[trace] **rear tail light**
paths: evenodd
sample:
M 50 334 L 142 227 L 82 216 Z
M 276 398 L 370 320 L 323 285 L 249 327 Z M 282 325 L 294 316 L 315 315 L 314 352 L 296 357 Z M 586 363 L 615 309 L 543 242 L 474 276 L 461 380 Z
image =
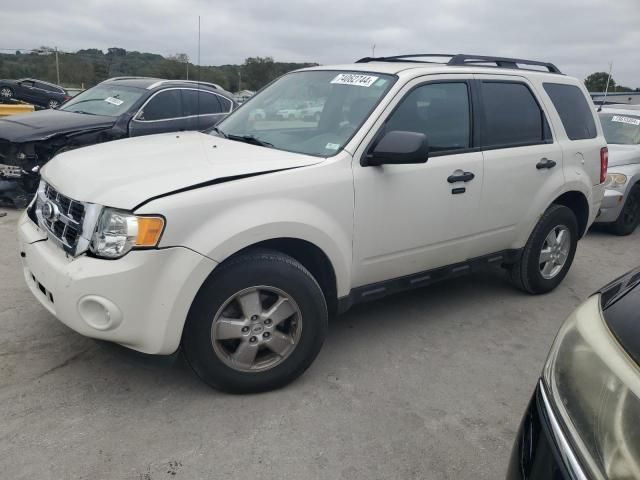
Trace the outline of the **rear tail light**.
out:
M 602 147 L 600 153 L 600 183 L 604 183 L 606 180 L 607 171 L 608 165 L 608 148 L 606 147 Z
M 65 95 L 63 99 L 64 103 L 65 102 L 71 99 L 72 97 L 68 95 Z

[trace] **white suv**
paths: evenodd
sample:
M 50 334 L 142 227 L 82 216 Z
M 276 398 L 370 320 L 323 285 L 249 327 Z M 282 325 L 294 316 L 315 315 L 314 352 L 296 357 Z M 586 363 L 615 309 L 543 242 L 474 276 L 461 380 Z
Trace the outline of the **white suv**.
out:
M 169 354 L 182 347 L 189 363 L 203 380 L 214 387 L 233 392 L 261 391 L 282 386 L 301 374 L 313 362 L 326 336 L 328 317 L 357 303 L 466 272 L 481 264 L 504 265 L 519 288 L 531 293 L 549 292 L 561 282 L 572 263 L 578 239 L 585 233 L 600 209 L 608 153 L 598 118 L 583 86 L 548 63 L 491 57 L 430 55 L 367 59 L 348 65 L 310 68 L 290 73 L 273 82 L 208 133 L 178 133 L 128 139 L 59 154 L 44 167 L 37 197 L 19 222 L 19 240 L 26 281 L 37 299 L 62 322 L 83 335 L 112 341 L 146 353 Z M 323 105 L 317 120 L 265 118 L 252 114 L 282 103 Z

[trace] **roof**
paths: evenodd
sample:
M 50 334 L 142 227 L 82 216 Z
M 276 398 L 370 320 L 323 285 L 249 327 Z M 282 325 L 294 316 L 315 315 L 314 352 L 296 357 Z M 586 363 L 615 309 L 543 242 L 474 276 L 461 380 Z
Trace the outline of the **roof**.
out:
M 495 74 L 510 75 L 524 75 L 528 76 L 537 75 L 543 75 L 543 78 L 557 78 L 568 79 L 567 75 L 524 69 L 519 69 L 492 67 L 471 65 L 457 66 L 450 66 L 445 64 L 431 63 L 399 62 L 374 62 L 319 66 L 306 68 L 298 71 L 325 71 L 329 70 L 342 71 L 348 71 L 397 75 L 405 72 L 416 75 L 421 73 L 428 74 L 453 73 L 451 72 L 468 74 L 475 73 Z
M 100 83 L 108 83 L 144 89 L 148 90 L 152 90 L 168 86 L 193 87 L 202 87 L 214 89 L 219 93 L 228 97 L 232 97 L 232 95 L 217 84 L 206 82 L 200 82 L 193 80 L 180 80 L 182 79 L 172 80 L 149 77 L 137 77 L 131 76 L 129 77 L 116 77 L 108 79 Z

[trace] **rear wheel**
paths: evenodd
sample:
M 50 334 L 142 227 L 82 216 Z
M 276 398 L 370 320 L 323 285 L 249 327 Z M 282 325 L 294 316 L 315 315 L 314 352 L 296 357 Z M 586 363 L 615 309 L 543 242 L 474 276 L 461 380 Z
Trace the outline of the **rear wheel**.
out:
M 217 389 L 235 393 L 260 392 L 282 387 L 302 374 L 317 356 L 326 335 L 328 319 L 327 307 L 323 293 L 318 284 L 308 271 L 293 258 L 275 251 L 262 250 L 240 255 L 219 266 L 205 282 L 193 303 L 184 329 L 183 346 L 186 358 L 196 373 L 207 383 Z
M 53 109 L 57 108 L 60 104 L 60 103 L 58 100 L 54 99 L 50 99 L 47 103 L 48 108 Z
M 637 227 L 640 223 L 640 185 L 637 184 L 632 187 L 622 210 L 617 220 L 609 225 L 609 230 L 616 235 L 623 236 L 629 235 L 634 232 Z
M 575 215 L 568 207 L 560 205 L 552 205 L 543 215 L 538 222 L 524 248 L 520 261 L 511 267 L 511 277 L 517 287 L 529 293 L 538 294 L 549 292 L 558 286 L 566 275 L 573 261 L 578 241 L 578 227 Z

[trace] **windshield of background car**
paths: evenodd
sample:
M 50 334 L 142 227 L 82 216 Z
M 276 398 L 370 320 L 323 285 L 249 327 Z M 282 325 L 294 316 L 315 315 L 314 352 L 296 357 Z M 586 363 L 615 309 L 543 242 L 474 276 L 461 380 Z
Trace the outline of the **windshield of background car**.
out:
M 79 94 L 60 107 L 60 110 L 79 113 L 109 116 L 119 116 L 128 111 L 131 107 L 146 91 L 139 88 L 105 84 L 106 85 L 98 85 Z
M 300 153 L 327 157 L 335 155 L 356 132 L 396 80 L 395 76 L 377 73 L 338 71 L 304 71 L 289 74 L 280 78 L 253 97 L 218 125 L 217 130 L 223 135 L 234 139 L 250 137 L 273 148 Z
M 607 143 L 614 144 L 622 144 L 635 145 L 640 144 L 640 116 L 608 113 L 600 113 L 600 118 L 604 133 Z

